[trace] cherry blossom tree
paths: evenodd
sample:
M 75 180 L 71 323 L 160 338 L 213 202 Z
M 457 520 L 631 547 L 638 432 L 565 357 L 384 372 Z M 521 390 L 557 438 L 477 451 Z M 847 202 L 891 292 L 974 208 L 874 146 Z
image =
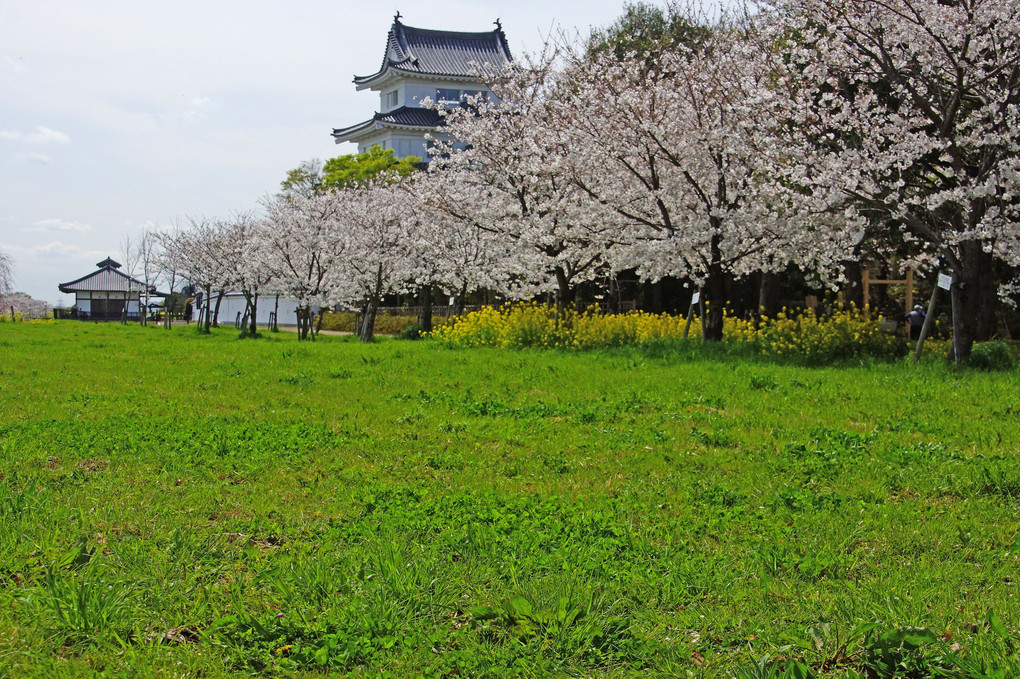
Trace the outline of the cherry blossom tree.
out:
M 273 278 L 272 271 L 259 256 L 262 236 L 264 231 L 254 213 L 246 212 L 236 214 L 230 219 L 222 220 L 217 224 L 219 253 L 225 284 L 222 289 L 235 289 L 241 292 L 246 302 L 246 308 L 242 320 L 242 337 L 257 337 L 257 313 L 259 297 L 266 291 Z
M 466 295 L 480 289 L 490 290 L 509 297 L 521 296 L 516 282 L 529 279 L 534 271 L 543 261 L 527 261 L 511 239 L 504 237 L 499 231 L 480 227 L 474 219 L 454 217 L 445 206 L 456 207 L 459 215 L 465 206 L 445 203 L 456 190 L 444 184 L 448 181 L 461 181 L 447 172 L 428 172 L 415 175 L 400 184 L 408 196 L 408 206 L 416 215 L 411 237 L 403 242 L 406 256 L 420 263 L 415 267 L 413 285 L 419 289 L 434 287 L 453 297 L 457 308 L 461 306 Z M 541 260 L 537 253 L 532 259 Z
M 450 109 L 435 105 L 446 120 L 444 132 L 451 141 L 436 140 L 430 171 L 444 175 L 427 203 L 452 219 L 494 235 L 512 246 L 518 258 L 534 263 L 529 280 L 517 280 L 514 292 L 523 296 L 550 289 L 557 290 L 560 304 L 572 303 L 577 283 L 592 279 L 600 270 L 604 248 L 601 224 L 592 220 L 592 202 L 571 182 L 566 167 L 571 151 L 559 129 L 551 102 L 557 88 L 556 51 L 548 48 L 544 53 L 519 60 L 504 72 L 494 72 L 480 64 L 478 72 L 494 95 L 491 99 L 469 97 L 465 105 Z
M 24 292 L 15 292 L 5 295 L 0 295 L 1 306 L 0 313 L 10 312 L 12 321 L 19 318 L 26 319 L 43 319 L 49 317 L 50 309 L 45 301 L 36 299 Z
M 606 257 L 615 270 L 635 268 L 640 277 L 653 281 L 666 276 L 689 277 L 701 287 L 705 309 L 703 329 L 705 339 L 721 340 L 727 278 L 783 269 L 792 262 L 822 272 L 851 244 L 822 221 L 807 229 L 805 223 L 794 223 L 787 196 L 761 175 L 769 137 L 761 123 L 762 105 L 778 94 L 773 69 L 761 56 L 753 22 L 739 25 L 722 20 L 700 35 L 694 46 L 680 45 L 659 54 L 653 69 L 639 54 L 623 61 L 611 53 L 575 54 L 569 65 L 570 88 L 558 107 L 559 117 L 569 128 L 573 180 L 602 211 L 601 219 L 615 224 L 615 236 Z M 703 18 L 690 14 L 687 23 L 708 25 Z
M 327 306 L 331 297 L 330 283 L 335 279 L 335 273 L 343 264 L 348 253 L 348 239 L 341 237 L 344 202 L 337 193 L 327 191 L 278 196 L 262 201 L 265 215 L 260 228 L 258 251 L 274 281 L 274 290 L 297 301 L 297 323 L 299 339 L 315 338 L 313 320 L 315 307 Z
M 161 245 L 160 260 L 165 270 L 177 272 L 184 278 L 204 291 L 204 321 L 198 329 L 207 333 L 217 317 L 222 294 L 233 285 L 232 273 L 228 267 L 229 237 L 223 223 L 215 220 L 190 218 L 187 226 L 178 226 L 158 233 L 158 239 Z M 213 290 L 221 292 L 214 309 L 212 305 Z
M 13 292 L 13 261 L 11 257 L 4 252 L 0 252 L 0 295 L 7 295 Z
M 777 43 L 791 75 L 802 79 L 798 94 L 790 103 L 790 125 L 802 147 L 799 162 L 776 165 L 777 176 L 804 195 L 829 196 L 824 200 L 853 218 L 864 216 L 901 233 L 953 269 L 955 357 L 966 358 L 974 341 L 989 339 L 995 331 L 995 294 L 1015 289 L 1016 281 L 1004 277 L 1005 270 L 1020 264 L 1020 7 L 1014 0 L 884 0 L 875 3 L 854 0 L 778 0 L 770 6 L 776 20 Z
M 338 190 L 336 195 L 343 205 L 343 216 L 337 236 L 345 241 L 346 256 L 335 272 L 332 283 L 334 299 L 353 305 L 360 304 L 363 311 L 362 324 L 357 333 L 363 342 L 373 342 L 375 319 L 383 296 L 407 290 L 419 263 L 406 243 L 414 239 L 413 227 L 416 222 L 415 210 L 410 209 L 405 193 L 394 182 L 394 178 L 384 175 L 358 187 Z

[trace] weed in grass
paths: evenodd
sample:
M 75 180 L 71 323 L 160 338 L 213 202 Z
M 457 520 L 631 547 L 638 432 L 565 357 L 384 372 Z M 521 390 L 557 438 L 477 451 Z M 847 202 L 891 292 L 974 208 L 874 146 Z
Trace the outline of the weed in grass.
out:
M 27 617 L 49 630 L 62 645 L 83 648 L 99 644 L 123 646 L 132 641 L 135 633 L 135 612 L 131 600 L 132 584 L 121 581 L 109 581 L 95 577 L 92 573 L 75 576 L 69 576 L 54 568 L 47 568 L 42 590 L 22 600 Z

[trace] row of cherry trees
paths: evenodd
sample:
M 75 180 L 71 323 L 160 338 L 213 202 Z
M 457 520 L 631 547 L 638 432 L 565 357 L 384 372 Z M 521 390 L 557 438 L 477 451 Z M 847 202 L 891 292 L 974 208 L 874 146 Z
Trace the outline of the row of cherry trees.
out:
M 1007 0 L 776 0 L 751 16 L 706 21 L 673 6 L 691 26 L 686 40 L 662 50 L 627 53 L 559 46 L 506 74 L 488 74 L 500 103 L 481 102 L 446 114 L 447 128 L 465 150 L 449 144 L 432 167 L 453 178 L 441 184 L 437 206 L 529 252 L 569 301 L 571 284 L 604 271 L 633 269 L 646 280 L 675 275 L 696 281 L 707 304 L 706 338 L 721 338 L 726 279 L 798 267 L 833 285 L 839 283 L 847 264 L 859 258 L 863 247 L 900 251 L 913 261 L 939 260 L 954 273 L 952 292 L 958 355 L 967 355 L 973 342 L 994 334 L 996 297 L 1015 295 L 1020 241 L 1020 4 Z
M 312 190 L 290 191 L 265 200 L 259 214 L 197 224 L 163 235 L 164 251 L 186 278 L 210 292 L 228 288 L 244 291 L 254 320 L 258 296 L 270 291 L 299 300 L 302 337 L 311 333 L 311 309 L 339 304 L 364 308 L 363 340 L 371 340 L 374 311 L 387 293 L 437 289 L 460 296 L 482 287 L 515 299 L 555 290 L 561 303 L 570 303 L 578 284 L 628 269 L 647 281 L 672 276 L 690 280 L 702 291 L 706 339 L 720 339 L 726 280 L 797 267 L 834 286 L 864 249 L 895 248 L 915 262 L 939 258 L 952 269 L 958 355 L 993 333 L 996 296 L 1016 294 L 1015 270 L 1020 264 L 1020 6 L 1009 0 L 777 0 L 749 16 L 706 19 L 674 5 L 671 18 L 690 27 L 681 40 L 653 49 L 614 50 L 556 41 L 502 73 L 478 70 L 496 96 L 447 110 L 428 172 L 385 175 L 334 189 L 311 182 Z
M 297 324 L 300 338 L 314 338 L 315 310 L 334 307 L 359 308 L 364 312 L 359 334 L 365 342 L 373 339 L 375 315 L 385 295 L 435 287 L 464 295 L 479 287 L 508 290 L 502 275 L 514 258 L 488 234 L 469 228 L 451 228 L 451 221 L 438 214 L 425 215 L 418 197 L 431 178 L 422 172 L 413 182 L 383 173 L 373 180 L 334 190 L 283 193 L 264 200 L 258 213 L 242 213 L 223 220 L 193 220 L 187 225 L 157 233 L 163 264 L 203 292 L 205 329 L 215 322 L 224 291 L 239 291 L 247 301 L 245 334 L 255 335 L 259 298 L 276 294 L 297 301 Z

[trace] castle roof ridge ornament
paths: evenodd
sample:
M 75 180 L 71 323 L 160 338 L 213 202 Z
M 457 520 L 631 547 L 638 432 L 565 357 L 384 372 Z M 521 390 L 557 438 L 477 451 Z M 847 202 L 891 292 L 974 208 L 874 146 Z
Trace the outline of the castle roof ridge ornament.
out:
M 495 30 L 480 32 L 468 32 L 425 29 L 409 26 L 402 23 L 402 15 L 397 11 L 387 39 L 387 45 L 379 70 L 370 75 L 353 77 L 357 89 L 384 87 L 391 77 L 429 77 L 458 80 L 477 80 L 474 64 L 490 64 L 497 69 L 514 61 L 499 19 L 495 21 Z
M 97 263 L 96 266 L 101 269 L 106 268 L 117 269 L 121 268 L 122 265 L 111 258 L 108 257 L 102 261 Z

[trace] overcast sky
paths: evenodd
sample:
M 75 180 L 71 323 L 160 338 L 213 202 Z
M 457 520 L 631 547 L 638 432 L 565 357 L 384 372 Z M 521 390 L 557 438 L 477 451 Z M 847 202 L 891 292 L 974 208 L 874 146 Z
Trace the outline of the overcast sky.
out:
M 351 77 L 377 71 L 394 13 L 401 10 L 404 24 L 425 28 L 484 31 L 499 17 L 515 54 L 538 49 L 554 26 L 587 33 L 589 27 L 609 24 L 623 11 L 623 0 L 518 0 L 512 3 L 483 0 L 435 0 L 413 3 L 321 1 L 117 0 L 0 0 L 0 250 L 14 257 L 15 288 L 49 302 L 70 303 L 72 297 L 60 294 L 56 285 L 90 273 L 107 255 L 118 259 L 123 237 L 151 226 L 166 226 L 189 217 L 219 217 L 256 207 L 259 198 L 277 190 L 287 171 L 307 158 L 325 159 L 357 150 L 351 144 L 334 145 L 330 130 L 366 120 L 377 109 L 378 93 L 355 91 Z

